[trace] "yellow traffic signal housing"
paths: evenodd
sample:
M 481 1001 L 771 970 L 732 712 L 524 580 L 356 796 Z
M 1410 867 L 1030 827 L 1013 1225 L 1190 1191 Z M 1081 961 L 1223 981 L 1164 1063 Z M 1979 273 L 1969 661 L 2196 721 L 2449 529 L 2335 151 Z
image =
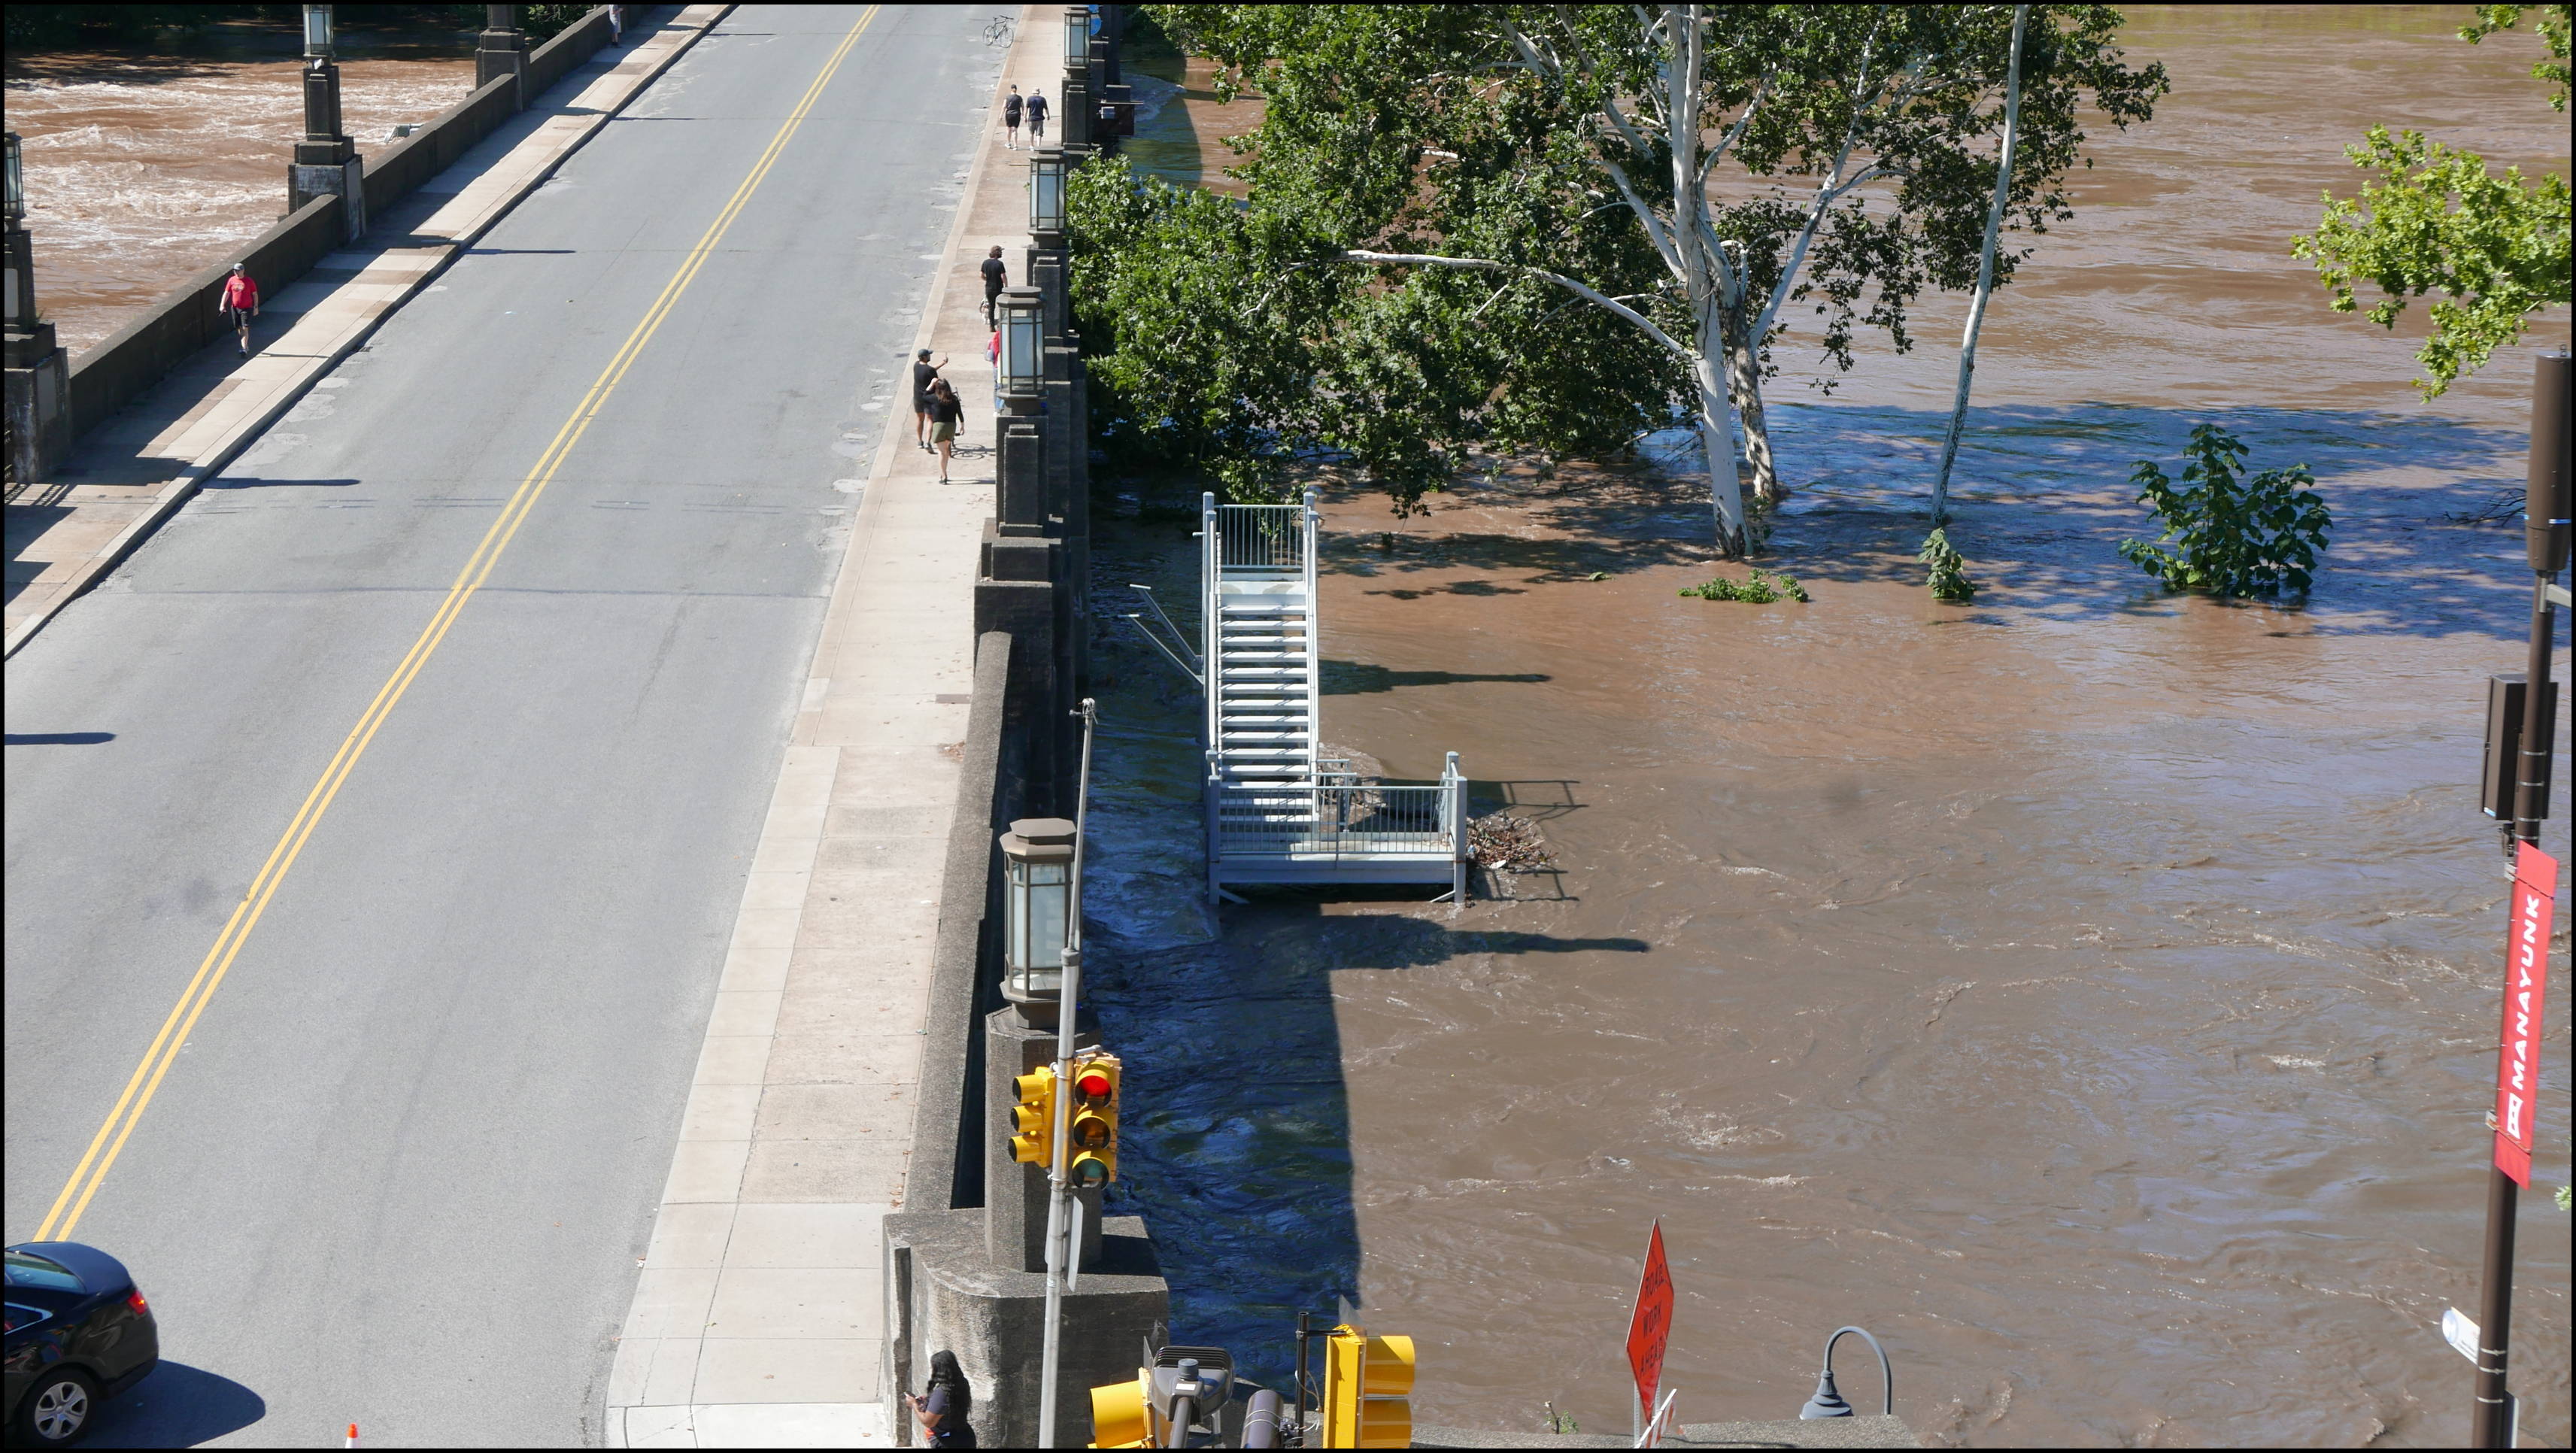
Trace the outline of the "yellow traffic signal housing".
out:
M 1052 1166 L 1052 1139 L 1056 1084 L 1053 1066 L 1041 1066 L 1034 1070 L 1016 1077 L 1013 1082 L 1019 1100 L 1013 1111 L 1012 1155 L 1016 1162 Z
M 1139 1377 L 1130 1381 L 1091 1388 L 1091 1398 L 1094 1433 L 1092 1448 L 1128 1448 L 1149 1446 L 1147 1411 L 1149 1375 L 1140 1369 Z
M 1097 1187 L 1115 1179 L 1121 1064 L 1117 1056 L 1100 1052 L 1076 1060 L 1072 1070 L 1072 1118 L 1069 1128 L 1070 1176 L 1077 1188 Z
M 1400 1448 L 1410 1446 L 1412 1428 L 1409 1399 L 1415 1376 L 1415 1350 L 1410 1336 L 1373 1337 L 1345 1324 L 1329 1335 L 1326 1343 L 1322 1399 L 1323 1435 L 1321 1446 L 1335 1448 Z

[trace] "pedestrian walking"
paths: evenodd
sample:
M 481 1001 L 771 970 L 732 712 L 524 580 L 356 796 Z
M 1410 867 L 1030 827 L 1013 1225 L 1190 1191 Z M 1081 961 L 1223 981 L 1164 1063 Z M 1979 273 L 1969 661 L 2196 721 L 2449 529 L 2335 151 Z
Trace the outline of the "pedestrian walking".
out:
M 988 342 L 988 363 L 991 368 L 993 408 L 997 421 L 1003 410 L 1002 380 L 999 370 L 999 358 L 1001 343 L 1001 334 L 996 324 Z
M 940 482 L 949 483 L 949 466 L 957 432 L 962 420 L 962 403 L 945 377 L 937 377 L 932 382 L 931 436 L 940 465 Z
M 995 310 L 999 294 L 1007 285 L 1007 266 L 1003 259 L 1003 249 L 996 244 L 990 248 L 980 267 L 984 290 L 984 307 L 988 325 L 994 325 L 997 321 Z
M 916 417 L 916 444 L 925 452 L 931 452 L 930 430 L 934 408 L 933 385 L 940 380 L 940 370 L 946 359 L 933 364 L 931 350 L 920 349 L 911 367 L 913 407 Z
M 1003 118 L 1006 135 L 1006 149 L 1017 149 L 1018 135 L 1023 119 L 1024 101 L 1015 84 L 1004 101 Z
M 625 6 L 617 5 L 606 6 L 608 24 L 611 31 L 611 46 L 622 45 L 622 37 Z
M 241 356 L 249 356 L 250 320 L 258 314 L 260 307 L 260 294 L 255 281 L 248 275 L 245 262 L 235 262 L 219 293 L 219 315 L 236 330 Z
M 974 1448 L 978 1446 L 969 1421 L 972 1405 L 972 1392 L 952 1351 L 942 1350 L 932 1354 L 926 1395 L 904 1394 L 904 1399 L 916 1420 L 927 1446 L 942 1448 Z
M 1044 143 L 1049 104 L 1042 91 L 1033 91 L 1028 97 L 1025 108 L 1031 148 L 1035 149 Z

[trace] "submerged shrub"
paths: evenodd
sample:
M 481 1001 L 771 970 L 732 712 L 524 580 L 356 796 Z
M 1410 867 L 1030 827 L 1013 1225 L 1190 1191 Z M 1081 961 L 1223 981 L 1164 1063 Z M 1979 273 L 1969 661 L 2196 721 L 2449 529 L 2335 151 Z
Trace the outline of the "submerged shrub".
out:
M 2249 451 L 2239 440 L 2216 426 L 2204 424 L 2193 429 L 2179 486 L 2151 461 L 2140 461 L 2131 479 L 2140 488 L 2139 500 L 2157 513 L 2164 527 L 2156 541 L 2124 540 L 2119 553 L 2159 579 L 2168 590 L 2205 592 L 2219 597 L 2262 596 L 2308 591 L 2317 554 L 2326 548 L 2331 517 L 2305 464 L 2243 476 L 2241 463 Z

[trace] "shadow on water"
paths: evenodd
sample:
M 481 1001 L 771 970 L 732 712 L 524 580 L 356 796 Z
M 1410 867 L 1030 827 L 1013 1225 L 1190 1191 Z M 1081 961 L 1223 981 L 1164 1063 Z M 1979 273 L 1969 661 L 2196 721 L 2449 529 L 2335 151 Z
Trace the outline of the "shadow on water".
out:
M 1197 691 L 1105 611 L 1094 639 L 1094 681 L 1102 716 L 1091 804 L 1092 854 L 1086 874 L 1088 964 L 1104 1042 L 1127 1060 L 1120 1171 L 1108 1209 L 1146 1217 L 1173 1285 L 1172 1340 L 1229 1348 L 1249 1378 L 1283 1386 L 1294 1360 L 1291 1330 L 1299 1310 L 1329 1315 L 1339 1298 L 1359 1303 L 1359 1250 L 1352 1194 L 1351 1133 L 1332 981 L 1334 970 L 1410 971 L 1471 955 L 1557 955 L 1590 951 L 1645 952 L 1645 940 L 1460 929 L 1419 913 L 1425 889 L 1332 891 L 1330 902 L 1385 904 L 1385 912 L 1326 913 L 1326 894 L 1279 891 L 1227 910 L 1222 932 L 1202 902 L 1204 865 L 1196 828 L 1200 763 Z M 1186 523 L 1094 519 L 1094 588 L 1105 601 L 1129 581 L 1151 584 L 1169 604 L 1193 599 L 1195 558 Z M 1571 780 L 1475 781 L 1475 805 L 1549 818 L 1579 807 Z M 1337 661 L 1348 692 L 1465 681 L 1538 681 L 1545 676 L 1392 671 Z
M 2498 591 L 2524 589 L 2517 511 L 2495 519 L 2498 499 L 2519 490 L 2526 436 L 2446 418 L 2366 411 L 2251 407 L 2187 409 L 2080 404 L 1975 408 L 1954 478 L 1952 537 L 1986 592 L 1946 625 L 2003 624 L 1999 610 L 2069 622 L 2172 612 L 2178 600 L 2117 553 L 2120 542 L 2157 532 L 2128 478 L 2142 459 L 2180 477 L 2182 448 L 2195 424 L 2218 423 L 2251 447 L 2250 470 L 2308 464 L 2335 522 L 2309 598 L 2239 605 L 2279 613 L 2300 634 L 2514 636 L 2520 618 L 2496 609 Z M 1512 594 L 1527 586 L 1711 561 L 1705 476 L 1694 437 L 1678 430 L 1641 440 L 1634 459 L 1605 467 L 1570 466 L 1539 488 L 1507 475 L 1460 485 L 1462 497 L 1489 489 L 1528 509 L 1542 535 L 1447 529 L 1433 536 L 1347 534 L 1327 542 L 1324 565 L 1332 572 L 1392 582 L 1370 594 Z M 1926 503 L 1947 413 L 1878 406 L 1773 404 L 1774 440 L 1792 489 L 1761 565 L 1814 584 L 1923 581 L 1915 554 L 1929 525 Z M 1493 579 L 1402 584 L 1411 574 L 1492 571 Z

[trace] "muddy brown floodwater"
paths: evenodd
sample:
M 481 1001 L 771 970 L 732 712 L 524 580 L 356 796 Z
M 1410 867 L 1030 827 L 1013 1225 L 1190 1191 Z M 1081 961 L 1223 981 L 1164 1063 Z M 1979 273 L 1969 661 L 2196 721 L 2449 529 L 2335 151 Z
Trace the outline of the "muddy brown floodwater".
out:
M 1933 1444 L 2446 1445 L 2465 1437 L 2471 1371 L 2436 1332 L 2445 1305 L 2475 1310 L 2506 879 L 2496 832 L 2475 807 L 2485 673 L 2520 669 L 2528 586 L 2518 525 L 2471 519 L 2521 479 L 2530 365 L 2517 355 L 2429 406 L 2410 391 L 2412 341 L 2335 314 L 2285 248 L 2327 186 L 2351 189 L 2339 148 L 2381 119 L 2563 171 L 2568 135 L 2511 53 L 2451 40 L 2463 10 L 2244 10 L 2137 11 L 2132 53 L 2167 62 L 2176 88 L 2150 127 L 2100 140 L 2074 223 L 2051 236 L 1987 328 L 1955 536 L 1985 588 L 1971 607 L 1932 603 L 1912 560 L 1954 360 L 1955 314 L 1928 310 L 1914 359 L 1871 353 L 1830 402 L 1785 377 L 1770 390 L 1793 500 L 1764 565 L 1805 580 L 1812 604 L 1742 605 L 1677 597 L 1709 574 L 1705 491 L 1686 440 L 1604 479 L 1473 481 L 1406 521 L 1365 495 L 1330 500 L 1324 614 L 1326 733 L 1419 780 L 1460 750 L 1481 802 L 1541 820 L 1562 871 L 1508 876 L 1458 916 L 1393 896 L 1274 896 L 1211 923 L 1196 906 L 1194 697 L 1130 638 L 1106 638 L 1098 901 L 1105 1035 L 1130 1055 L 1130 1132 L 1118 1198 L 1152 1218 L 1175 1276 L 1176 1340 L 1223 1343 L 1279 1378 L 1288 1317 L 1351 1297 L 1372 1329 L 1419 1338 L 1418 1420 L 1535 1430 L 1544 1400 L 1609 1433 L 1629 1423 L 1622 1339 L 1649 1225 L 1661 1217 L 1680 1299 L 1666 1381 L 1686 1418 L 1795 1416 L 1832 1327 L 1868 1325 L 1894 1356 L 1899 1415 Z M 2229 425 L 2266 465 L 2310 463 L 2337 523 L 2318 589 L 2302 609 L 2165 597 L 2114 550 L 2145 523 L 2123 481 L 2205 420 Z M 2524 1198 L 2514 1337 L 2525 1439 L 2569 1440 L 2569 1236 L 2546 1190 L 2568 1180 L 2568 1019 L 2549 1026 L 2535 1191 Z M 1098 545 L 1104 599 L 1132 579 L 1191 600 L 1189 528 L 1140 493 Z M 1877 1373 L 1846 1343 L 1844 1393 L 1874 1410 Z
M 145 53 L 80 52 L 11 57 L 6 86 L 8 128 L 21 133 L 38 302 L 74 357 L 127 323 L 140 308 L 273 224 L 284 213 L 288 157 L 303 128 L 297 60 Z M 381 148 L 396 125 L 428 121 L 470 93 L 474 69 L 469 36 L 454 57 L 343 59 L 343 126 L 365 156 Z

